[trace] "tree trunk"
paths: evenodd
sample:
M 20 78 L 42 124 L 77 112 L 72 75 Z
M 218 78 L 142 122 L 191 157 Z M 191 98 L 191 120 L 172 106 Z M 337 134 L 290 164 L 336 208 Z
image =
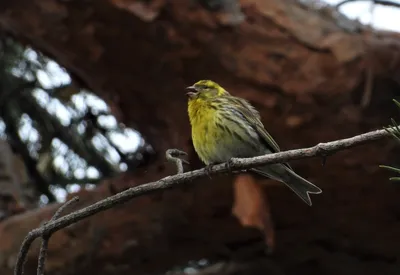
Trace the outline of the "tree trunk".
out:
M 284 149 L 303 147 L 330 140 L 342 138 L 387 125 L 395 107 L 391 101 L 399 87 L 400 65 L 397 54 L 400 49 L 399 34 L 371 32 L 327 9 L 317 10 L 290 0 L 241 0 L 245 21 L 238 26 L 226 26 L 223 15 L 211 13 L 190 1 L 183 0 L 154 2 L 148 9 L 139 9 L 138 2 L 129 0 L 89 1 L 14 0 L 0 2 L 0 28 L 51 56 L 91 89 L 119 108 L 122 120 L 128 125 L 138 129 L 159 153 L 158 159 L 147 167 L 113 180 L 112 184 L 119 189 L 157 179 L 175 172 L 174 166 L 166 163 L 164 153 L 167 148 L 177 148 L 190 152 L 191 169 L 201 166 L 191 146 L 184 88 L 199 79 L 214 79 L 233 94 L 250 100 L 260 112 L 265 126 Z M 138 274 L 158 274 L 203 258 L 212 262 L 233 261 L 239 274 L 257 274 L 258 267 L 266 274 L 346 274 L 351 273 L 376 274 L 398 274 L 400 269 L 396 263 L 398 251 L 400 189 L 387 182 L 388 175 L 378 168 L 378 164 L 390 164 L 394 143 L 385 141 L 338 154 L 329 158 L 325 167 L 316 159 L 293 163 L 294 169 L 323 189 L 323 194 L 313 197 L 313 208 L 308 207 L 282 184 L 270 184 L 266 187 L 276 230 L 276 249 L 274 257 L 270 259 L 263 254 L 263 241 L 258 231 L 243 228 L 231 214 L 232 202 L 231 177 L 225 176 L 202 180 L 190 187 L 183 187 L 140 198 L 77 224 L 54 235 L 51 240 L 46 274 L 73 274 L 127 272 Z M 42 209 L 13 217 L 0 223 L 0 235 L 4 241 L 0 243 L 0 274 L 10 274 L 20 243 L 27 232 L 51 215 L 57 205 L 51 205 Z M 82 192 L 82 206 L 109 195 L 106 182 L 94 192 Z M 28 261 L 27 274 L 33 274 L 37 256 L 33 250 Z M 250 260 L 255 263 L 254 269 L 242 268 L 241 262 Z

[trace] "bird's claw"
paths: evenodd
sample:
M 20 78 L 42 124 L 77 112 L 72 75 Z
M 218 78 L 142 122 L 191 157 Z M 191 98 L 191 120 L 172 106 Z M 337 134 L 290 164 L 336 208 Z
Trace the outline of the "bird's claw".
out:
M 211 176 L 212 168 L 214 164 L 215 163 L 211 163 L 209 164 L 204 167 L 205 169 L 206 175 L 211 179 L 212 177 Z
M 225 165 L 227 170 L 229 171 L 227 172 L 231 172 L 232 170 L 232 166 L 233 162 L 232 164 L 232 159 L 229 159 L 226 163 Z
M 211 178 L 212 167 L 217 164 L 219 163 L 217 162 L 215 163 L 210 163 L 204 167 L 206 172 L 207 176 Z M 227 172 L 231 172 L 232 168 L 232 161 L 230 158 L 225 164 L 226 168 L 229 171 Z

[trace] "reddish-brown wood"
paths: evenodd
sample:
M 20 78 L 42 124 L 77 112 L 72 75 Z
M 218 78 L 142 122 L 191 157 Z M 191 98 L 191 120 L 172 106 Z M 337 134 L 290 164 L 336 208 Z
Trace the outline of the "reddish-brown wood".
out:
M 349 136 L 386 125 L 395 108 L 390 100 L 398 93 L 400 39 L 398 34 L 384 33 L 368 33 L 357 25 L 324 10 L 317 11 L 290 0 L 241 0 L 246 19 L 240 26 L 230 27 L 222 25 L 219 17 L 185 0 L 159 1 L 152 7 L 154 13 L 139 17 L 133 1 L 89 1 L 15 0 L 0 2 L 0 29 L 14 36 L 51 56 L 94 91 L 113 103 L 124 122 L 140 131 L 159 153 L 159 159 L 148 167 L 114 180 L 114 187 L 121 188 L 157 179 L 174 172 L 172 165 L 166 164 L 163 156 L 166 148 L 177 148 L 190 152 L 191 169 L 200 165 L 192 150 L 183 88 L 199 79 L 210 78 L 220 83 L 233 94 L 247 98 L 259 109 L 264 123 L 283 149 L 307 146 L 320 142 Z M 287 274 L 398 274 L 399 202 L 400 190 L 387 180 L 388 175 L 377 166 L 392 163 L 393 143 L 386 141 L 340 153 L 328 159 L 326 167 L 321 167 L 320 159 L 293 163 L 294 169 L 323 188 L 324 194 L 313 197 L 313 208 L 308 207 L 283 185 L 268 183 L 266 188 L 276 230 L 275 257 L 271 261 Z M 189 261 L 204 258 L 219 260 L 230 259 L 234 261 L 258 258 L 263 239 L 258 231 L 241 227 L 230 211 L 233 204 L 231 178 L 221 177 L 203 180 L 191 188 L 180 188 L 141 198 L 87 220 L 55 235 L 51 238 L 47 274 L 73 274 L 125 272 L 140 274 L 163 273 L 176 266 L 183 266 Z M 28 230 L 50 216 L 54 205 L 5 220 L 0 226 L 0 274 L 9 274 L 21 241 Z M 360 107 L 367 70 L 372 65 L 374 74 L 373 91 L 370 103 L 365 110 Z M 109 194 L 105 184 L 97 190 L 81 196 L 85 205 Z M 33 253 L 29 257 L 27 274 L 34 273 L 37 256 Z

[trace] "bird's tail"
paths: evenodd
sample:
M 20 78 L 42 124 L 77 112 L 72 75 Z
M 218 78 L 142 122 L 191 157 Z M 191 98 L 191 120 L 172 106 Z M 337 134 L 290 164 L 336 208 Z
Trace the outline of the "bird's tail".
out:
M 305 202 L 310 206 L 313 204 L 310 198 L 309 193 L 314 194 L 319 194 L 323 191 L 318 187 L 300 176 L 293 171 L 293 170 L 286 166 L 282 164 L 274 164 L 258 168 L 251 169 L 256 173 L 284 183 L 292 190 Z

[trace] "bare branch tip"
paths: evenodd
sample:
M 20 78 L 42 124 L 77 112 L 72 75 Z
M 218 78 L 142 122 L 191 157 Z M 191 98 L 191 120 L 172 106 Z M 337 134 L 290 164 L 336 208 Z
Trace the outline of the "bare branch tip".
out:
M 49 240 L 51 236 L 51 233 L 46 233 L 48 234 L 43 233 L 42 240 L 42 242 L 38 258 L 38 260 L 37 275 L 44 275 L 46 257 L 47 257 L 48 246 Z M 61 205 L 50 220 L 51 221 L 53 221 L 57 219 L 61 214 L 64 210 L 72 204 L 79 201 L 79 197 L 75 196 L 68 201 Z
M 61 214 L 64 210 L 72 204 L 79 201 L 79 197 L 77 196 L 74 197 L 60 206 L 58 210 L 57 210 L 53 216 L 50 221 L 53 221 L 57 219 Z
M 190 163 L 187 160 L 179 158 L 181 156 L 187 156 L 187 153 L 183 151 L 176 149 L 168 149 L 166 152 L 166 157 L 168 161 L 173 162 L 176 164 L 177 170 L 177 174 L 182 174 L 184 171 L 183 167 L 183 163 L 188 164 Z

